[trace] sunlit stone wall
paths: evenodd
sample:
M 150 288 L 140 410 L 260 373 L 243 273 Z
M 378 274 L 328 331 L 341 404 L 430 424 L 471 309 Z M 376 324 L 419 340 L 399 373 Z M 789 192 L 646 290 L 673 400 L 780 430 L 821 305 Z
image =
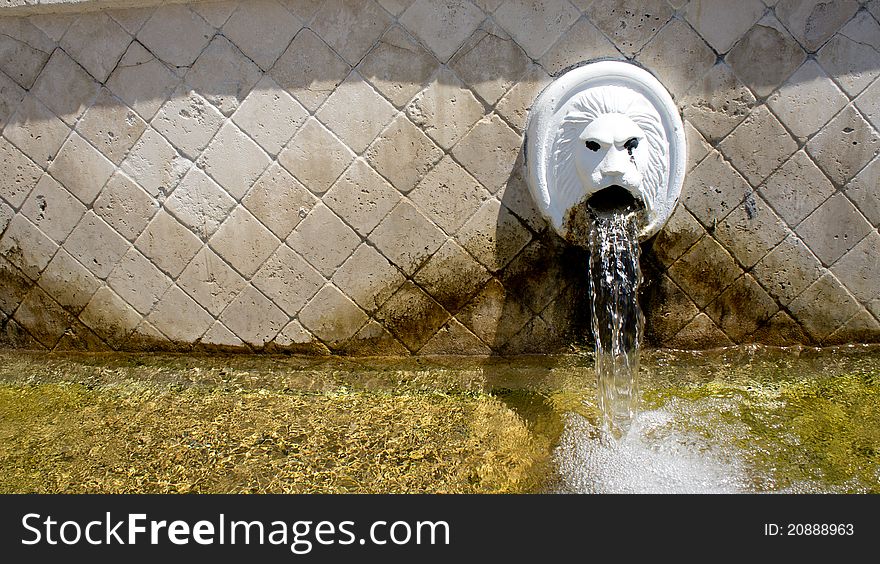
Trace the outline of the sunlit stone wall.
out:
M 589 339 L 585 253 L 558 240 L 536 213 L 522 177 L 522 143 L 528 108 L 541 89 L 566 68 L 600 58 L 633 60 L 655 73 L 673 95 L 685 118 L 690 155 L 681 202 L 664 232 L 644 246 L 644 299 L 648 344 L 692 348 L 752 342 L 825 344 L 880 340 L 880 23 L 880 1 L 748 0 L 542 0 L 273 0 L 174 2 L 123 0 L 3 1 L 0 5 L 0 321 L 4 346 L 67 350 L 218 349 L 363 354 L 474 354 L 560 351 Z

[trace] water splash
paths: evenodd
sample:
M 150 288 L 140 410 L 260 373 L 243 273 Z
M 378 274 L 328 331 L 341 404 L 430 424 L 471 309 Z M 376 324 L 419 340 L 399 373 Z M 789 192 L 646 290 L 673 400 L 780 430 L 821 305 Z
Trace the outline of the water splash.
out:
M 644 317 L 638 305 L 638 289 L 642 279 L 639 261 L 640 254 L 637 225 L 638 214 L 631 210 L 606 213 L 594 213 L 589 232 L 590 260 L 589 267 L 593 334 L 595 342 L 595 360 L 598 388 L 598 403 L 603 416 L 605 430 L 619 439 L 629 431 L 638 407 L 639 348 L 644 326 Z

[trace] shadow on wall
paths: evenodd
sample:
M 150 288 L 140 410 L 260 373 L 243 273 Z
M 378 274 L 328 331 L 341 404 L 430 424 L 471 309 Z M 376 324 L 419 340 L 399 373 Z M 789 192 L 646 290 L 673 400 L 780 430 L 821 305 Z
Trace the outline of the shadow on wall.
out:
M 470 2 L 299 1 L 283 2 L 207 2 L 61 16 L 0 17 L 0 198 L 0 306 L 9 344 L 75 348 L 208 347 L 362 353 L 547 352 L 590 338 L 586 252 L 563 243 L 536 213 L 522 175 L 522 135 L 530 104 L 551 79 L 573 65 L 601 58 L 633 60 L 655 73 L 674 95 L 687 121 L 691 173 L 678 214 L 665 237 L 650 243 L 645 264 L 648 335 L 652 343 L 711 346 L 784 335 L 784 342 L 830 342 L 853 335 L 880 335 L 880 295 L 837 261 L 878 238 L 877 169 L 880 75 L 878 3 L 781 1 L 772 9 L 755 0 L 731 12 L 722 3 L 693 1 L 678 12 L 659 0 L 647 14 L 618 2 L 596 0 L 583 13 L 567 2 L 493 2 L 489 13 Z M 808 247 L 799 267 L 808 283 L 795 291 L 761 258 L 791 239 Z M 847 234 L 801 225 L 827 199 L 852 216 Z M 847 301 L 840 319 L 810 318 L 808 301 L 794 299 L 823 280 L 813 294 Z M 788 205 L 784 185 L 803 181 L 808 195 Z M 348 313 L 342 322 L 319 315 L 319 309 Z M 746 298 L 759 306 L 748 312 L 733 299 Z M 849 241 L 846 247 L 825 248 L 828 239 Z M 691 257 L 696 268 L 675 268 Z M 411 238 L 411 249 L 394 242 Z

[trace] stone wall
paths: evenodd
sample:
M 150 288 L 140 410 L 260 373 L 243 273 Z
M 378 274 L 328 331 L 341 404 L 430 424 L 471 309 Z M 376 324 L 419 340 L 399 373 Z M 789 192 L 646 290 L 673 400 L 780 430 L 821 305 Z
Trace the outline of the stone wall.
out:
M 363 354 L 552 352 L 589 338 L 584 251 L 564 245 L 536 213 L 522 177 L 522 137 L 529 105 L 554 76 L 571 66 L 601 58 L 633 60 L 655 73 L 672 93 L 685 118 L 690 154 L 682 200 L 665 231 L 644 246 L 646 337 L 651 345 L 695 348 L 751 342 L 828 344 L 880 340 L 880 23 L 880 1 L 592 0 L 267 0 L 190 2 L 6 1 L 0 11 L 0 317 L 4 345 L 56 349 L 221 349 Z

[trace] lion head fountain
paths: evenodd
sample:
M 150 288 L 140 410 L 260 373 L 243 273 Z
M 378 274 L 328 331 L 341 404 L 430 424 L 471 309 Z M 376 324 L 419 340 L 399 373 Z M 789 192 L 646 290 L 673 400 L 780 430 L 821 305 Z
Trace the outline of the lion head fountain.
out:
M 631 210 L 639 215 L 639 238 L 644 240 L 657 233 L 672 213 L 681 190 L 685 166 L 685 142 L 682 123 L 671 97 L 657 79 L 646 71 L 632 64 L 614 61 L 605 61 L 590 64 L 571 70 L 554 81 L 538 98 L 532 108 L 527 134 L 526 159 L 530 189 L 541 211 L 556 231 L 571 242 L 585 244 L 583 226 L 590 213 L 601 213 L 615 210 Z

